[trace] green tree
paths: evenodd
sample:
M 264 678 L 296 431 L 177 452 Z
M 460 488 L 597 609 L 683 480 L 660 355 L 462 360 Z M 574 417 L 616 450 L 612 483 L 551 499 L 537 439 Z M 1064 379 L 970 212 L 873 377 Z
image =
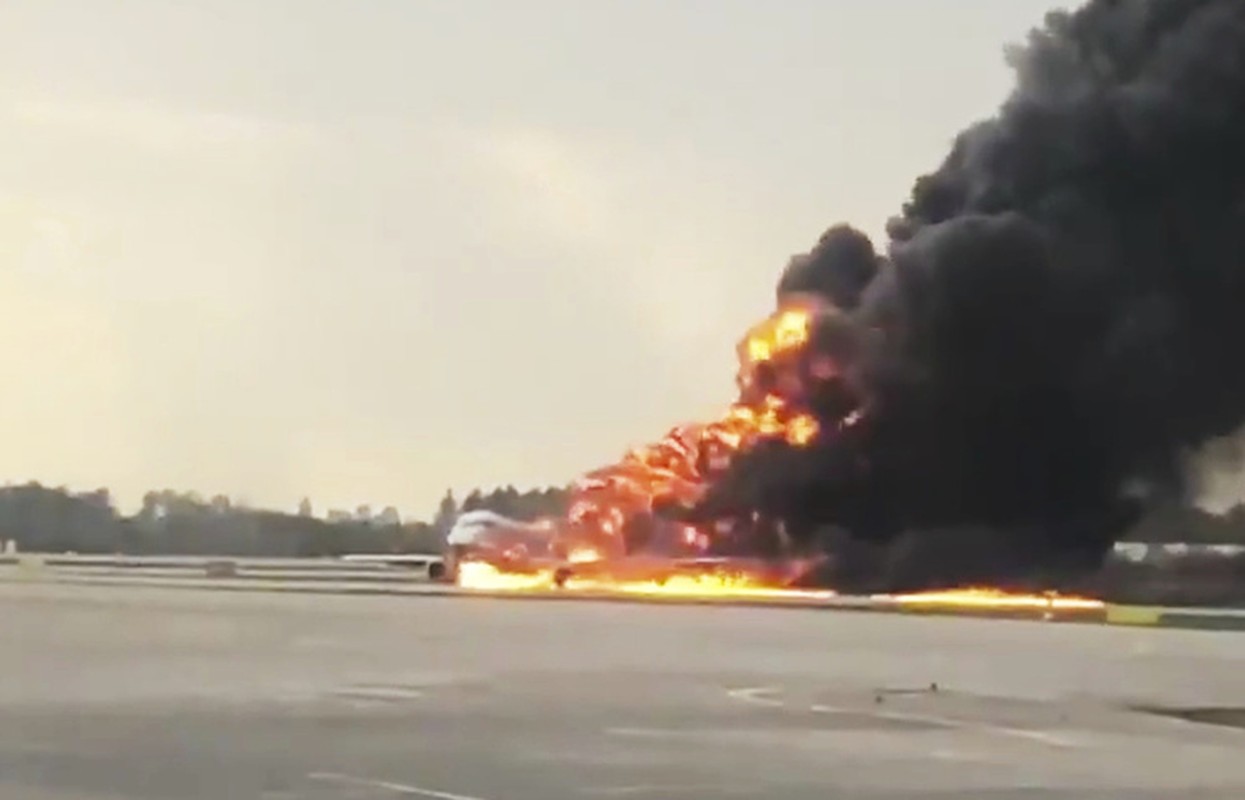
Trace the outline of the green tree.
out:
M 443 538 L 452 527 L 459 513 L 459 507 L 451 489 L 447 490 L 440 503 L 431 527 Z

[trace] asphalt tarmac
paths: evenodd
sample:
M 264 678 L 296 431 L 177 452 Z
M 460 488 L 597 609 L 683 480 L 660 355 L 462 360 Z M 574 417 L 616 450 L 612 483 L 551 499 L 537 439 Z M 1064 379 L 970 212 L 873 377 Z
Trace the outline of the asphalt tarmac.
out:
M 248 800 L 430 798 L 437 800 L 674 800 L 765 798 L 1094 800 L 1245 797 L 1245 684 L 1245 634 L 804 610 L 419 597 L 357 597 L 33 584 L 0 584 L 0 797 L 4 800 Z

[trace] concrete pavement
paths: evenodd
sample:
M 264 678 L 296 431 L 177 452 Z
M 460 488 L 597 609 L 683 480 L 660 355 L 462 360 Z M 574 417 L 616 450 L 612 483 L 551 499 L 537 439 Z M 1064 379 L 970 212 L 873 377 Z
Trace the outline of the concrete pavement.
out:
M 1245 729 L 1190 721 L 1189 717 L 1233 722 L 1230 707 L 1245 705 L 1245 637 L 1225 633 L 752 608 L 531 602 L 445 597 L 360 597 L 30 584 L 0 584 L 0 797 L 64 800 L 223 798 L 423 798 L 493 800 L 768 798 L 1089 799 L 1245 796 Z M 1183 717 L 1135 709 L 1170 709 Z

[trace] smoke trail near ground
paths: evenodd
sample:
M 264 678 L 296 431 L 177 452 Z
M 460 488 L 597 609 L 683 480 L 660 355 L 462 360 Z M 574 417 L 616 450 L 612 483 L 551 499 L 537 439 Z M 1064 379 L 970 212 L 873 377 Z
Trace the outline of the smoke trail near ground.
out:
M 756 511 L 784 520 L 797 539 L 836 525 L 860 541 L 905 539 L 909 561 L 891 566 L 911 582 L 1006 576 L 1054 565 L 1091 565 L 1150 502 L 1184 493 L 1182 462 L 1188 451 L 1245 423 L 1245 3 L 1238 0 L 1097 0 L 1074 12 L 1053 13 L 1011 57 L 1018 81 L 997 115 L 962 132 L 941 167 L 917 180 L 910 199 L 889 226 L 890 241 L 880 255 L 866 236 L 846 226 L 832 227 L 810 253 L 793 259 L 781 277 L 778 294 L 819 294 L 845 313 L 824 317 L 812 343 L 840 364 L 842 378 L 826 389 L 836 400 L 815 405 L 824 433 L 810 448 L 774 441 L 741 455 L 689 515 L 704 519 Z M 859 411 L 860 423 L 842 429 L 838 422 Z

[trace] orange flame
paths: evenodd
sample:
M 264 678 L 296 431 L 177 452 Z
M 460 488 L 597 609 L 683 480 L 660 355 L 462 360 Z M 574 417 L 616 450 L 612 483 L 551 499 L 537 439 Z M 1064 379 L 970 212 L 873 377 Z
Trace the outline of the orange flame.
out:
M 814 328 L 819 319 L 839 312 L 813 296 L 789 295 L 774 314 L 752 327 L 737 345 L 739 398 L 715 420 L 676 426 L 657 442 L 631 449 L 618 462 L 585 474 L 572 484 L 570 502 L 563 521 L 545 520 L 558 544 L 550 560 L 499 557 L 500 564 L 481 556 L 469 557 L 458 565 L 457 582 L 461 587 L 486 592 L 539 592 L 553 589 L 656 597 L 747 598 L 823 600 L 836 596 L 834 592 L 788 588 L 783 575 L 761 574 L 769 569 L 737 566 L 734 571 L 674 569 L 674 561 L 626 559 L 628 524 L 651 513 L 658 499 L 693 505 L 707 486 L 730 467 L 735 457 L 764 441 L 784 441 L 795 447 L 805 447 L 827 433 L 806 407 L 811 385 L 841 377 L 840 366 L 825 353 L 809 352 Z M 971 588 L 872 597 L 873 601 L 902 608 L 1029 610 L 1046 612 L 1095 610 L 1106 607 L 1100 599 L 1052 594 L 1023 594 L 991 588 Z M 710 530 L 684 525 L 673 536 L 674 555 L 704 555 L 713 544 L 717 526 Z M 856 425 L 867 412 L 858 406 L 837 423 L 837 431 Z
M 737 345 L 739 399 L 713 421 L 676 426 L 657 442 L 631 449 L 618 462 L 586 474 L 572 484 L 568 511 L 557 528 L 554 558 L 515 566 L 518 561 L 478 559 L 459 564 L 458 581 L 462 587 L 491 591 L 521 591 L 557 587 L 572 590 L 603 591 L 656 596 L 771 597 L 826 597 L 829 593 L 777 588 L 784 576 L 749 574 L 741 567 L 731 574 L 707 570 L 691 574 L 651 562 L 647 572 L 636 573 L 634 558 L 622 569 L 617 559 L 628 555 L 632 524 L 650 519 L 657 500 L 694 505 L 707 485 L 729 468 L 736 456 L 764 441 L 784 441 L 795 447 L 807 446 L 823 434 L 818 421 L 804 406 L 808 380 L 826 380 L 838 374 L 838 366 L 822 355 L 806 358 L 817 318 L 834 310 L 811 297 L 789 298 L 775 313 L 750 329 Z M 673 530 L 670 555 L 704 555 L 712 549 L 718 530 L 686 526 Z
M 805 297 L 789 303 L 748 331 L 738 345 L 740 399 L 717 419 L 707 423 L 677 426 L 658 442 L 632 449 L 618 463 L 589 473 L 574 483 L 567 518 L 573 539 L 582 540 L 614 557 L 625 552 L 624 530 L 629 520 L 652 510 L 659 497 L 683 504 L 695 503 L 708 482 L 728 468 L 735 456 L 764 440 L 784 440 L 794 446 L 807 446 L 820 434 L 818 419 L 800 408 L 797 401 L 803 381 L 797 364 L 809 341 L 816 316 L 823 308 Z M 707 535 L 685 536 L 683 545 L 704 551 L 712 541 Z
M 536 593 L 559 589 L 566 592 L 619 594 L 628 596 L 735 599 L 750 599 L 827 600 L 836 596 L 833 591 L 793 589 L 773 586 L 760 577 L 739 572 L 670 573 L 638 578 L 600 574 L 560 578 L 556 569 L 547 567 L 524 572 L 509 572 L 485 561 L 467 561 L 460 565 L 459 586 L 481 592 L 521 592 Z
M 877 598 L 893 602 L 902 606 L 923 607 L 970 608 L 989 610 L 1040 610 L 1052 611 L 1095 610 L 1105 608 L 1105 603 L 1100 600 L 1086 597 L 1063 595 L 1053 592 L 1034 594 L 1012 592 L 986 587 L 971 587 L 962 589 L 942 590 L 894 595 L 884 595 Z

